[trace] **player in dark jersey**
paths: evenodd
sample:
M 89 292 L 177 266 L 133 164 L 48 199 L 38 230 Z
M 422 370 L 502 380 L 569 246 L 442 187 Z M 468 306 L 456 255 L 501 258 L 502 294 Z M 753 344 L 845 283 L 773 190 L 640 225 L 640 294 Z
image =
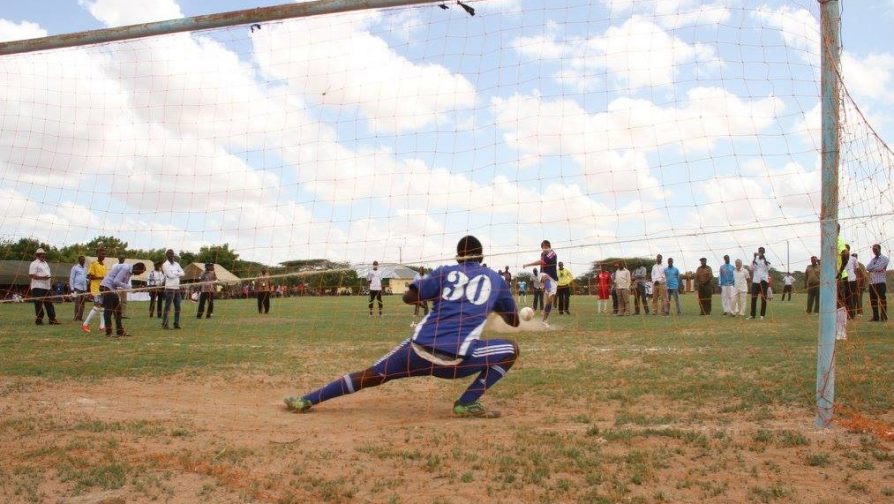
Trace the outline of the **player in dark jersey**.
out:
M 556 252 L 551 249 L 551 244 L 549 240 L 542 240 L 541 247 L 542 250 L 540 260 L 526 264 L 522 267 L 536 266 L 540 266 L 540 278 L 545 300 L 545 304 L 541 322 L 545 327 L 549 327 L 548 319 L 556 296 L 558 285 L 558 280 L 557 265 L 558 261 Z
M 319 389 L 300 397 L 289 397 L 283 400 L 290 411 L 307 412 L 318 403 L 396 379 L 420 376 L 433 376 L 446 379 L 462 378 L 477 374 L 475 380 L 454 404 L 453 411 L 457 416 L 493 418 L 499 416 L 498 412 L 485 408 L 479 401 L 480 397 L 509 371 L 520 353 L 515 341 L 502 339 L 479 340 L 488 316 L 493 311 L 512 327 L 520 325 L 517 308 L 510 289 L 498 273 L 482 265 L 483 249 L 479 240 L 472 236 L 465 236 L 457 245 L 457 264 L 438 268 L 411 284 L 403 299 L 405 303 L 414 305 L 424 301 L 432 301 L 432 309 L 415 328 L 411 336 L 366 370 L 345 375 Z

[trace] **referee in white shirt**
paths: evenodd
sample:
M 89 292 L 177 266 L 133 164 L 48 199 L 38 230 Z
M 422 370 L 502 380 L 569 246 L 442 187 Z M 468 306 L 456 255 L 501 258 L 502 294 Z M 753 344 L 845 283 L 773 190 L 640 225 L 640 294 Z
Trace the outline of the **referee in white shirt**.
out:
M 367 274 L 367 279 L 369 286 L 369 304 L 368 302 L 369 316 L 373 317 L 373 310 L 374 300 L 378 301 L 378 314 L 380 318 L 383 312 L 382 289 L 382 273 L 378 268 L 378 261 L 372 261 L 373 269 Z

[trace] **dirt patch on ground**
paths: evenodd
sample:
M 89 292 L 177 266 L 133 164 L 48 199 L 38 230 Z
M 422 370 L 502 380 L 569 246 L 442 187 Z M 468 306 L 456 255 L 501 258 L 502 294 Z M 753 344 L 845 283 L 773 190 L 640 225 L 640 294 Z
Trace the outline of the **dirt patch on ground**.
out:
M 155 379 L 114 379 L 92 382 L 0 379 L 0 450 L 0 502 L 132 503 L 137 502 L 676 502 L 878 502 L 894 500 L 894 459 L 890 443 L 870 433 L 813 429 L 809 411 L 767 411 L 741 420 L 710 410 L 688 412 L 688 421 L 680 421 L 679 406 L 656 399 L 639 409 L 618 405 L 549 400 L 533 395 L 501 401 L 497 393 L 487 403 L 505 412 L 500 420 L 463 420 L 451 416 L 451 394 L 444 382 L 427 379 L 399 381 L 323 404 L 307 415 L 289 414 L 280 400 L 296 391 L 284 378 L 267 376 L 209 377 L 178 376 Z M 317 384 L 297 383 L 300 389 Z

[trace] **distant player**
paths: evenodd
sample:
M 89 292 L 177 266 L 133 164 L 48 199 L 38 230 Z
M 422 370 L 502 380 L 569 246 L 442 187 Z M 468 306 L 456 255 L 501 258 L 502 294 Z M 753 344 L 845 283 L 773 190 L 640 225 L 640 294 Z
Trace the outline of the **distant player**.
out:
M 526 303 L 527 282 L 519 277 L 518 284 L 518 288 L 519 304 Z
M 548 320 L 557 291 L 558 287 L 558 283 L 557 265 L 558 261 L 556 252 L 551 249 L 551 244 L 549 240 L 543 240 L 541 244 L 541 257 L 539 261 L 532 262 L 524 265 L 524 267 L 533 266 L 540 266 L 540 277 L 545 299 L 545 304 L 541 323 L 546 327 L 550 327 Z
M 423 300 L 432 300 L 432 313 L 416 326 L 411 337 L 401 343 L 367 370 L 345 375 L 319 389 L 300 397 L 288 397 L 284 401 L 289 410 L 304 413 L 321 402 L 400 378 L 431 376 L 446 379 L 457 379 L 477 374 L 476 378 L 454 404 L 453 411 L 456 416 L 493 418 L 499 416 L 498 412 L 485 408 L 479 401 L 480 397 L 507 373 L 517 358 L 519 351 L 515 341 L 501 339 L 479 340 L 489 313 L 496 312 L 509 326 L 518 327 L 519 321 L 513 296 L 498 273 L 482 266 L 483 251 L 481 243 L 474 236 L 465 236 L 457 245 L 457 265 L 439 267 L 424 278 L 411 284 L 403 299 L 406 304 L 416 304 Z
M 380 318 L 383 312 L 382 289 L 382 273 L 378 268 L 378 261 L 373 261 L 373 268 L 367 275 L 367 280 L 369 288 L 369 304 L 368 302 L 369 316 L 373 317 L 373 309 L 374 301 L 378 301 L 378 314 Z

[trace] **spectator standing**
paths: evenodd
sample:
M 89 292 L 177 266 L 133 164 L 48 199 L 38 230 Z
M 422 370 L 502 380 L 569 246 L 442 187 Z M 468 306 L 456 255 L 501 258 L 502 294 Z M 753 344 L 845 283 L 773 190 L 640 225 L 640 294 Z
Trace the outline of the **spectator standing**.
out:
M 372 264 L 372 270 L 367 275 L 367 279 L 369 291 L 369 303 L 368 301 L 369 316 L 373 317 L 373 309 L 374 301 L 378 301 L 378 314 L 380 318 L 383 312 L 382 289 L 382 273 L 378 268 L 379 262 L 374 260 Z
M 851 248 L 848 243 L 846 246 L 850 255 L 846 265 L 847 278 L 846 297 L 846 305 L 849 319 L 853 319 L 856 317 L 857 283 L 857 255 L 851 252 Z
M 163 313 L 162 326 L 165 330 L 170 329 L 169 322 L 169 315 L 172 303 L 174 307 L 174 320 L 173 329 L 181 329 L 180 322 L 182 295 L 180 288 L 180 279 L 184 276 L 184 272 L 177 260 L 172 249 L 166 250 L 166 260 L 162 266 L 162 271 L 165 278 L 164 284 L 165 303 Z
M 886 286 L 886 277 L 889 259 L 885 256 L 881 255 L 881 248 L 880 244 L 876 244 L 871 248 L 874 256 L 866 267 L 866 269 L 869 274 L 869 288 L 870 302 L 873 313 L 872 322 L 883 322 L 888 320 L 887 313 Z
M 565 268 L 563 262 L 558 262 L 558 271 L 557 292 L 559 315 L 563 314 L 570 315 L 570 298 L 572 293 L 573 283 L 573 274 L 569 269 Z
M 107 269 L 104 263 L 105 257 L 105 248 L 102 246 L 98 246 L 96 251 L 97 255 L 97 259 L 88 266 L 87 272 L 88 276 L 90 293 L 93 299 L 94 306 L 87 315 L 82 325 L 82 332 L 90 333 L 90 321 L 94 316 L 99 315 L 100 323 L 100 330 L 105 330 L 105 319 L 103 315 L 104 311 L 102 297 L 100 290 L 100 284 L 106 275 Z
M 256 288 L 257 308 L 259 314 L 269 314 L 270 306 L 270 300 L 272 288 L 272 283 L 267 267 L 262 267 L 260 274 L 256 281 Z
M 69 283 L 69 287 L 74 299 L 74 321 L 83 321 L 84 306 L 86 301 L 86 293 L 88 289 L 87 270 L 85 264 L 86 258 L 83 255 L 78 257 L 78 262 L 70 269 Z
M 527 287 L 527 283 L 524 279 L 519 279 L 517 283 L 518 287 L 519 304 L 526 304 L 527 300 L 526 301 Z
M 731 263 L 729 255 L 723 255 L 724 262 L 719 268 L 719 282 L 721 289 L 721 300 L 724 316 L 733 316 L 734 314 L 732 307 L 734 305 L 736 293 L 734 273 L 735 269 Z
M 205 270 L 200 277 L 200 294 L 197 314 L 197 318 L 201 319 L 204 313 L 206 319 L 212 318 L 214 306 L 214 302 L 216 275 L 214 268 L 214 263 L 209 262 L 205 264 Z M 207 313 L 205 313 L 205 309 L 206 301 L 208 306 Z
M 612 286 L 612 275 L 608 272 L 599 267 L 599 272 L 597 276 L 597 313 L 607 313 L 607 304 L 608 300 L 611 296 Z
M 537 268 L 534 268 L 533 271 L 532 287 L 533 293 L 533 308 L 536 312 L 543 309 L 544 304 L 543 301 L 543 288 L 539 273 Z
M 149 317 L 152 318 L 154 313 L 157 313 L 157 318 L 162 318 L 163 293 L 163 289 L 165 277 L 161 269 L 162 261 L 154 261 L 154 271 L 149 273 L 147 281 L 148 293 L 150 298 L 149 313 Z
M 661 254 L 657 254 L 655 263 L 651 269 L 650 275 L 653 287 L 652 290 L 652 311 L 653 315 L 659 315 L 659 309 L 663 315 L 668 315 L 667 309 L 669 306 L 669 301 L 667 298 L 667 291 L 666 269 L 662 263 L 663 259 Z
M 509 272 L 509 267 L 510 266 L 506 265 L 504 271 L 500 272 L 500 274 L 503 278 L 505 281 L 507 285 L 511 290 L 512 282 L 512 275 L 510 271 Z
M 731 314 L 735 316 L 745 316 L 746 298 L 749 291 L 750 283 L 750 275 L 748 270 L 744 268 L 741 259 L 735 261 L 736 268 L 733 272 L 735 295 L 734 301 L 731 305 Z
M 752 264 L 751 308 L 749 320 L 756 319 L 756 304 L 758 296 L 760 296 L 761 304 L 760 319 L 764 319 L 766 312 L 766 308 L 768 292 L 768 286 L 770 262 L 766 259 L 764 247 L 759 247 L 758 252 L 754 253 Z
M 805 274 L 804 285 L 807 292 L 807 301 L 806 314 L 819 313 L 819 300 L 820 278 L 820 272 L 819 261 L 816 256 L 811 256 L 811 264 L 805 270 Z
M 631 278 L 629 270 L 627 270 L 624 263 L 621 263 L 615 273 L 614 285 L 616 293 L 617 293 L 618 305 L 616 316 L 626 316 L 630 314 L 629 305 L 629 293 L 631 282 Z
M 640 314 L 641 304 L 644 314 L 649 315 L 649 310 L 647 296 L 647 284 L 650 282 L 647 279 L 647 271 L 645 265 L 641 265 L 632 272 L 634 282 L 633 289 L 635 312 L 636 316 Z
M 794 281 L 795 279 L 790 272 L 786 272 L 786 274 L 783 278 L 783 291 L 781 301 L 785 301 L 787 294 L 788 296 L 788 300 L 791 301 Z
M 679 292 L 681 284 L 680 277 L 680 270 L 673 265 L 673 259 L 668 257 L 668 265 L 664 272 L 666 280 L 667 301 L 665 305 L 664 314 L 667 315 L 670 313 L 670 301 L 672 297 L 675 301 L 676 313 L 678 316 L 682 314 L 679 298 Z
M 856 271 L 857 287 L 855 301 L 855 311 L 857 316 L 862 317 L 863 315 L 863 296 L 869 282 L 869 275 L 865 265 L 857 259 L 855 271 Z M 853 254 L 856 259 L 858 254 Z
M 50 266 L 45 259 L 45 250 L 39 247 L 35 252 L 35 260 L 31 262 L 29 266 L 30 288 L 30 296 L 34 299 L 35 315 L 35 325 L 43 325 L 44 316 L 46 313 L 50 325 L 59 325 L 60 323 L 56 318 L 54 306 L 48 297 L 51 289 L 51 271 Z
M 700 266 L 696 269 L 695 276 L 695 281 L 700 311 L 700 315 L 710 315 L 712 310 L 713 282 L 713 275 L 712 268 L 707 265 L 707 259 L 703 257 L 700 260 Z

